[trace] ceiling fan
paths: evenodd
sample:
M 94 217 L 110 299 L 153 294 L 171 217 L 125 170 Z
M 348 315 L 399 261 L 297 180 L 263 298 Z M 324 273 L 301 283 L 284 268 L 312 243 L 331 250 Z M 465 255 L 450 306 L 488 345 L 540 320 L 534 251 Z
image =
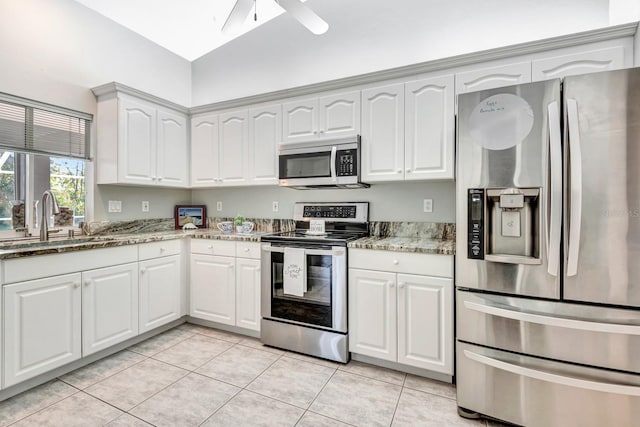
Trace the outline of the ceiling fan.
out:
M 328 29 L 328 24 L 300 0 L 273 0 L 278 4 L 288 13 L 313 33 L 318 35 L 325 33 Z M 222 33 L 233 32 L 241 26 L 255 4 L 255 0 L 237 0 L 229 16 L 222 27 Z

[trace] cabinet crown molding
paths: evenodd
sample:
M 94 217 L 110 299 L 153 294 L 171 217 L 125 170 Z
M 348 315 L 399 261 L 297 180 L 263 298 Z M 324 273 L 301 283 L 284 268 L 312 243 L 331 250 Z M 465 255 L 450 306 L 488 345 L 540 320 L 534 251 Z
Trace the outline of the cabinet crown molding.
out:
M 407 77 L 469 65 L 523 55 L 576 46 L 620 38 L 634 36 L 638 30 L 640 23 L 636 21 L 619 25 L 522 43 L 459 55 L 343 78 L 229 100 L 189 108 L 116 82 L 112 82 L 91 88 L 97 98 L 107 99 L 119 92 L 134 96 L 186 114 L 198 114 L 237 108 L 306 95 L 316 95 L 321 92 L 336 90 L 394 79 Z
M 190 114 L 190 109 L 186 107 L 156 96 L 117 82 L 111 82 L 93 88 L 91 89 L 98 100 L 108 99 L 114 97 L 119 93 L 127 94 L 146 101 L 186 114 Z

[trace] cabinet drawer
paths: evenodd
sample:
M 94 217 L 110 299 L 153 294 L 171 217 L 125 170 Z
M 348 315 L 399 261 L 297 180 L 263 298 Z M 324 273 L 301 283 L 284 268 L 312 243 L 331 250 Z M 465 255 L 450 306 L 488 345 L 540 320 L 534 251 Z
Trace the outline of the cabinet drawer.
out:
M 248 242 L 236 242 L 236 257 L 245 258 L 260 259 L 260 243 Z
M 392 272 L 424 275 L 442 277 L 453 277 L 453 256 L 449 255 L 440 255 L 386 251 L 362 249 L 349 249 L 349 268 L 353 268 Z
M 191 239 L 191 253 L 196 253 L 203 254 L 235 257 L 236 251 L 236 242 L 232 241 L 226 241 L 206 239 Z
M 143 260 L 173 255 L 180 254 L 181 244 L 180 238 L 175 240 L 160 241 L 141 244 L 139 246 L 139 260 Z

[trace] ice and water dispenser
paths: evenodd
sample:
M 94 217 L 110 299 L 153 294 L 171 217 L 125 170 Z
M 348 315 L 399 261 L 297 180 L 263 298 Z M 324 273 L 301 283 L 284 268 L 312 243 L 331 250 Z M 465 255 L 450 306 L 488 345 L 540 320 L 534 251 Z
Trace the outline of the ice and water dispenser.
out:
M 524 264 L 540 264 L 540 211 L 539 207 L 540 195 L 540 188 L 480 188 L 468 190 L 468 258 L 489 261 Z

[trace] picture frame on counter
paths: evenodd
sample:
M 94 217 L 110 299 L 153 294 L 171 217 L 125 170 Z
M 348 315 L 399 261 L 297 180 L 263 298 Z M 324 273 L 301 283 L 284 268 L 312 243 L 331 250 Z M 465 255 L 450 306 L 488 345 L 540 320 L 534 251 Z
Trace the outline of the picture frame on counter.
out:
M 176 205 L 174 216 L 176 229 L 182 229 L 187 224 L 192 224 L 197 228 L 207 228 L 207 222 L 206 205 Z

